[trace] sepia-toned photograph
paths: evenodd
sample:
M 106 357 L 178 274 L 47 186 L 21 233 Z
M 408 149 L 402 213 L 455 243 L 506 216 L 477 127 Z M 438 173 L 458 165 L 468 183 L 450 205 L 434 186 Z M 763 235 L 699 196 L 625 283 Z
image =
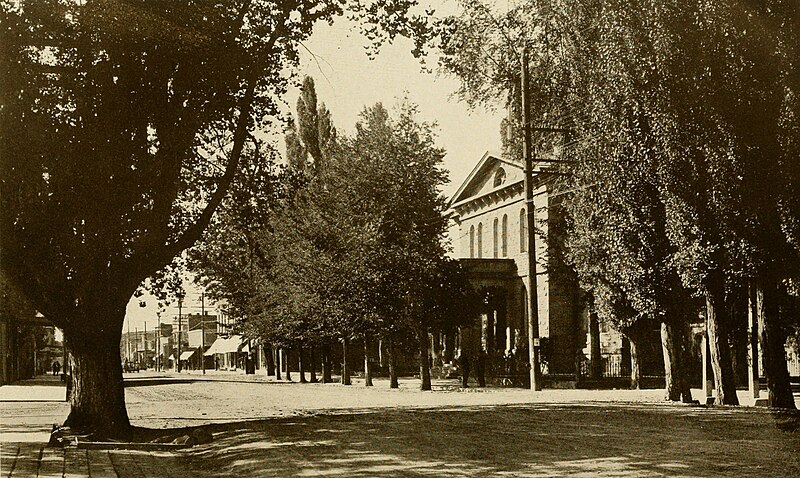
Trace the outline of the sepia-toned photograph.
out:
M 800 1 L 785 0 L 0 0 L 0 478 L 443 477 L 793 477 L 800 471 Z

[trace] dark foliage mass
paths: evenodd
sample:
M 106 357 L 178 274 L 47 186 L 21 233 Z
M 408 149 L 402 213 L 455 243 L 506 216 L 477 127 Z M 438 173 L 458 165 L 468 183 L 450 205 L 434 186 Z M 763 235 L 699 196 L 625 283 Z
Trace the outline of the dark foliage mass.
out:
M 278 121 L 278 106 L 297 64 L 299 43 L 310 35 L 314 24 L 344 14 L 362 19 L 362 28 L 371 31 L 376 46 L 425 22 L 408 12 L 414 2 L 286 1 L 250 0 L 223 2 L 199 0 L 180 2 L 44 0 L 0 3 L 2 19 L 0 70 L 2 77 L 0 127 L 2 132 L 0 226 L 2 271 L 39 310 L 62 329 L 75 358 L 69 423 L 115 434 L 128 431 L 118 347 L 126 303 L 142 282 L 168 265 L 173 258 L 199 240 L 237 176 L 250 174 L 259 167 L 249 163 L 267 156 L 255 146 L 254 133 Z
M 445 202 L 437 189 L 447 180 L 440 166 L 443 151 L 435 147 L 432 126 L 415 120 L 416 107 L 403 102 L 395 119 L 380 103 L 364 110 L 353 137 L 337 136 L 330 125 L 330 115 L 322 105 L 317 106 L 313 80 L 306 78 L 298 105 L 299 128 L 291 125 L 286 136 L 289 169 L 272 182 L 279 186 L 261 190 L 282 190 L 275 205 L 259 210 L 259 219 L 243 221 L 245 211 L 238 207 L 223 210 L 220 229 L 228 232 L 211 236 L 195 254 L 200 279 L 230 304 L 246 335 L 276 347 L 325 347 L 340 341 L 361 340 L 370 346 L 379 340 L 398 346 L 426 342 L 430 331 L 450 331 L 470 320 L 468 283 L 456 262 L 445 257 Z M 233 251 L 237 261 L 225 263 L 224 256 Z
M 795 2 L 772 1 L 759 3 L 645 0 L 633 2 L 523 2 L 507 9 L 469 0 L 461 2 L 463 13 L 442 20 L 437 27 L 442 69 L 462 80 L 459 95 L 474 105 L 505 99 L 511 113 L 503 125 L 507 156 L 518 157 L 520 52 L 524 46 L 531 54 L 531 84 L 534 125 L 570 129 L 568 139 L 545 133 L 536 139 L 541 151 L 553 150 L 569 163 L 559 163 L 554 189 L 565 193 L 564 204 L 570 220 L 567 252 L 600 317 L 624 332 L 638 322 L 654 320 L 678 331 L 705 310 L 718 396 L 723 403 L 735 403 L 729 343 L 733 330 L 747 315 L 728 316 L 740 287 L 751 288 L 753 309 L 763 326 L 771 404 L 793 407 L 782 351 L 786 337 L 797 321 L 787 304 L 797 300 L 795 287 L 800 256 L 798 240 L 800 166 L 798 159 L 800 91 L 798 8 Z M 677 360 L 683 346 L 678 345 L 670 359 Z

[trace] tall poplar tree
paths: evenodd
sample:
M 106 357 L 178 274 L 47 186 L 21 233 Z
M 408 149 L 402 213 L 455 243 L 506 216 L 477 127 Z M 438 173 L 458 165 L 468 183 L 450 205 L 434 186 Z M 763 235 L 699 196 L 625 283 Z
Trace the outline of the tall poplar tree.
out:
M 301 94 L 297 102 L 296 110 L 298 121 L 298 128 L 292 126 L 287 133 L 286 141 L 289 163 L 295 167 L 305 166 L 308 161 L 307 155 L 311 157 L 314 174 L 319 174 L 324 167 L 329 150 L 336 138 L 336 132 L 331 120 L 331 115 L 323 102 L 318 104 L 314 79 L 307 75 L 302 82 Z

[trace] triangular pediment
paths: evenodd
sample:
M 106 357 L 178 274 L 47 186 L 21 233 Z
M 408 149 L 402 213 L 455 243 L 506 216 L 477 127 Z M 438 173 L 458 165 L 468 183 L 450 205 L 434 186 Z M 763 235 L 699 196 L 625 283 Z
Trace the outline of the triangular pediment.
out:
M 495 190 L 499 190 L 524 180 L 524 171 L 521 164 L 503 159 L 498 153 L 486 152 L 450 200 L 450 206 L 460 203 L 472 197 L 482 196 Z

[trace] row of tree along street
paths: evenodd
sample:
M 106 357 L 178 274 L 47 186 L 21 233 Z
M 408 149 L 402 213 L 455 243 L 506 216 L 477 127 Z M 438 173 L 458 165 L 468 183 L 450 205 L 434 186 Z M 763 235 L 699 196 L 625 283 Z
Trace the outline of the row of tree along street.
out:
M 165 267 L 199 240 L 222 204 L 211 238 L 190 261 L 211 280 L 226 275 L 214 269 L 226 267 L 240 275 L 215 291 L 244 319 L 244 331 L 284 346 L 367 336 L 367 341 L 386 340 L 395 348 L 419 341 L 427 332 L 457 325 L 447 298 L 461 297 L 466 288 L 456 266 L 443 258 L 440 152 L 434 145 L 429 126 L 414 121 L 413 106 L 403 105 L 393 118 L 381 106 L 367 107 L 353 137 L 333 138 L 327 115 L 305 91 L 290 155 L 292 167 L 277 175 L 271 163 L 275 153 L 258 133 L 283 127 L 279 109 L 299 61 L 298 50 L 316 23 L 344 15 L 355 18 L 374 47 L 400 34 L 415 39 L 415 54 L 436 50 L 443 70 L 463 80 L 459 94 L 473 105 L 503 97 L 513 112 L 503 129 L 511 157 L 519 150 L 519 47 L 532 52 L 531 101 L 537 124 L 570 129 L 552 188 L 562 193 L 572 227 L 566 249 L 585 288 L 594 295 L 596 313 L 628 332 L 640 321 L 663 322 L 675 377 L 681 378 L 683 327 L 701 309 L 705 310 L 719 401 L 735 403 L 727 341 L 736 318 L 749 308 L 762 325 L 765 365 L 773 405 L 792 406 L 782 347 L 795 315 L 800 243 L 800 83 L 797 3 L 777 0 L 757 3 L 661 0 L 605 1 L 525 0 L 500 13 L 477 1 L 463 1 L 458 16 L 414 15 L 413 2 L 337 0 L 306 1 L 76 2 L 69 0 L 14 2 L 0 1 L 1 86 L 0 259 L 3 275 L 44 315 L 63 330 L 74 360 L 68 424 L 108 435 L 129 435 L 118 346 L 127 302 L 148 277 L 157 286 L 171 282 Z M 227 248 L 223 264 L 208 265 Z
M 342 344 L 342 383 L 349 384 L 352 365 L 347 364 L 348 348 L 355 340 L 364 348 L 366 383 L 371 386 L 371 370 L 380 342 L 387 353 L 391 387 L 397 387 L 397 360 L 402 351 L 417 350 L 420 357 L 429 357 L 429 332 L 453 332 L 477 316 L 477 304 L 457 261 L 445 257 L 446 204 L 438 189 L 446 182 L 446 174 L 440 167 L 443 151 L 435 147 L 432 126 L 415 120 L 415 107 L 403 100 L 393 118 L 380 103 L 364 109 L 352 137 L 337 135 L 331 124 L 330 113 L 322 103 L 318 106 L 313 79 L 306 77 L 297 106 L 298 127 L 292 122 L 286 136 L 289 168 L 263 168 L 264 161 L 257 161 L 232 188 L 231 200 L 223 203 L 203 242 L 190 252 L 189 264 L 211 297 L 228 305 L 227 313 L 240 319 L 240 329 L 246 336 L 275 348 L 298 351 L 301 369 L 315 370 L 317 352 L 321 361 L 323 382 L 331 381 L 331 346 Z M 423 390 L 431 390 L 429 360 L 422 359 L 419 369 Z M 310 350 L 310 364 L 303 363 L 303 350 Z
M 635 335 L 642 323 L 661 323 L 670 399 L 688 399 L 686 325 L 704 313 L 717 396 L 721 404 L 737 404 L 730 346 L 736 328 L 746 327 L 748 315 L 758 321 L 771 406 L 794 408 L 784 347 L 788 336 L 797 343 L 800 287 L 800 59 L 800 7 L 796 2 L 770 1 L 757 3 L 653 0 L 580 2 L 527 0 L 499 13 L 479 0 L 464 0 L 464 12 L 438 23 L 443 68 L 461 79 L 460 96 L 475 105 L 503 98 L 512 112 L 504 123 L 506 155 L 519 156 L 520 104 L 520 48 L 531 52 L 530 90 L 534 126 L 569 130 L 567 136 L 544 133 L 536 140 L 544 150 L 557 149 L 562 162 L 554 163 L 551 190 L 564 197 L 561 206 L 571 222 L 564 252 L 576 270 L 582 286 L 593 298 L 593 312 L 626 334 Z

